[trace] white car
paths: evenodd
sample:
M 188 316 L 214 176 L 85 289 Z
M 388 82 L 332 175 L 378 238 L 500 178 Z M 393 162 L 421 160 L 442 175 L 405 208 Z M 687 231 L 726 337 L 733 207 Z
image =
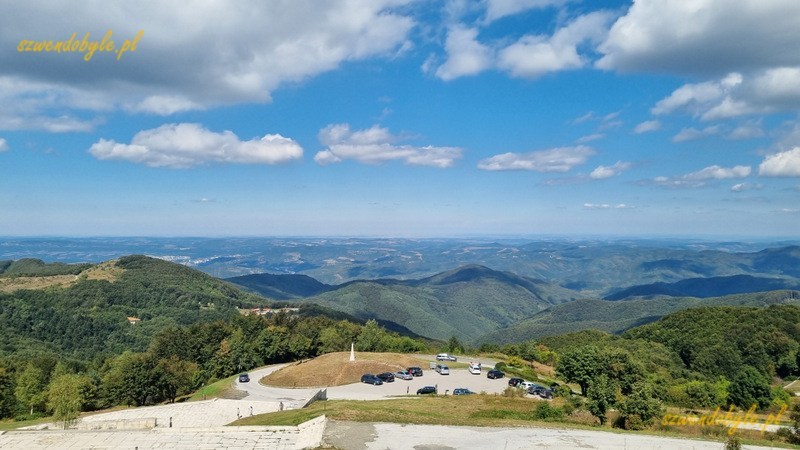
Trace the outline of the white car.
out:
M 469 365 L 469 372 L 472 374 L 476 374 L 480 375 L 482 367 L 480 362 L 470 362 Z
M 439 353 L 441 354 L 437 354 L 436 359 L 439 361 L 457 361 L 457 357 L 452 355 L 450 355 L 447 353 Z
M 448 366 L 443 364 L 438 364 L 440 365 L 437 365 L 435 370 L 441 375 L 449 375 L 449 368 Z

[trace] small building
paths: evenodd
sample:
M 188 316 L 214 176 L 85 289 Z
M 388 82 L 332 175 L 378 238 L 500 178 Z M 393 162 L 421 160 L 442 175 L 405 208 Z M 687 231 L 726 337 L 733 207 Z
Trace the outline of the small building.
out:
M 136 317 L 127 317 L 128 323 L 132 325 L 136 325 L 140 323 L 141 321 L 142 320 Z
M 299 308 L 295 307 L 286 307 L 282 308 L 259 308 L 243 309 L 239 309 L 240 314 L 245 315 L 257 315 L 262 316 L 280 313 L 287 313 L 287 314 L 299 312 Z

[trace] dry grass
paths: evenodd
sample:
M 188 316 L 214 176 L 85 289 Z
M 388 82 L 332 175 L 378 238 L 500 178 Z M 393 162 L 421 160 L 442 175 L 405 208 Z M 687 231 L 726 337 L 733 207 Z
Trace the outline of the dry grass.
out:
M 74 283 L 79 277 L 75 275 L 57 275 L 55 276 L 33 277 L 6 277 L 0 278 L 0 291 L 5 292 L 11 292 L 22 289 L 34 290 L 43 289 L 50 287 L 66 287 Z
M 311 360 L 295 363 L 262 378 L 261 383 L 273 386 L 284 387 L 319 387 L 322 379 L 329 382 L 323 386 L 336 386 L 359 382 L 361 377 L 365 373 L 372 373 L 393 372 L 412 366 L 419 366 L 426 370 L 428 361 L 415 356 L 396 353 L 357 353 L 355 362 L 349 362 L 349 352 L 338 352 L 326 354 Z M 319 376 L 325 374 L 324 378 Z
M 66 288 L 74 284 L 80 279 L 116 281 L 125 269 L 120 268 L 115 265 L 116 259 L 99 264 L 84 271 L 78 275 L 63 275 L 32 277 L 0 277 L 0 292 L 4 292 L 8 293 L 23 289 L 32 290 L 46 289 L 52 287 Z

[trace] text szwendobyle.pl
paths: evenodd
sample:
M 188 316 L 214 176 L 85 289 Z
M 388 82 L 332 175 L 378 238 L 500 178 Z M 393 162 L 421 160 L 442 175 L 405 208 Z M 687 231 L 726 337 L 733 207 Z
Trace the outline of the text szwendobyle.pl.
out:
M 701 425 L 699 426 L 723 424 L 729 427 L 728 433 L 732 435 L 741 425 L 761 426 L 761 432 L 765 432 L 769 425 L 778 424 L 780 417 L 786 412 L 787 408 L 784 404 L 777 414 L 770 414 L 766 419 L 762 425 L 755 414 L 756 406 L 755 404 L 745 413 L 734 413 L 733 406 L 722 416 L 719 406 L 712 414 L 706 414 L 701 416 L 697 416 L 666 414 L 662 419 L 662 425 Z
M 140 30 L 133 39 L 125 39 L 121 46 L 118 48 L 112 38 L 113 30 L 108 30 L 101 40 L 92 40 L 89 32 L 86 33 L 81 40 L 77 40 L 77 33 L 73 33 L 69 39 L 61 41 L 43 40 L 38 41 L 24 39 L 20 41 L 17 47 L 17 52 L 78 53 L 84 53 L 84 61 L 90 61 L 96 52 L 107 52 L 116 54 L 116 59 L 119 60 L 124 53 L 129 51 L 131 52 L 135 51 L 139 42 L 143 35 L 143 30 Z

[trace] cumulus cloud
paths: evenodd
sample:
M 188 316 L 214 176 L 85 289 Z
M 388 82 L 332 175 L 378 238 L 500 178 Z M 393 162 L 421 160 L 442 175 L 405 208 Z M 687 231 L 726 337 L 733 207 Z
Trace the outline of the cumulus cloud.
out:
M 17 52 L 15 44 L 0 47 L 0 104 L 0 127 L 23 129 L 2 116 L 32 118 L 48 117 L 52 121 L 64 114 L 52 114 L 51 109 L 83 110 L 96 113 L 115 110 L 167 114 L 228 104 L 269 101 L 274 90 L 288 82 L 297 82 L 337 68 L 344 62 L 393 55 L 408 47 L 408 36 L 415 23 L 414 19 L 398 10 L 412 0 L 298 0 L 290 2 L 244 0 L 231 9 L 229 2 L 211 1 L 194 4 L 190 7 L 152 0 L 108 4 L 99 0 L 78 2 L 0 2 L 0 40 L 8 43 L 28 39 L 67 40 L 76 29 L 99 40 L 109 28 L 117 45 L 144 30 L 136 51 L 127 53 L 118 62 L 112 54 L 94 54 L 89 71 L 82 54 L 64 54 L 44 58 L 41 54 Z M 45 120 L 37 128 L 52 131 Z
M 591 172 L 589 176 L 592 179 L 604 179 L 609 178 L 620 175 L 623 171 L 627 170 L 631 167 L 631 163 L 619 161 L 611 166 L 604 166 L 600 165 Z
M 587 42 L 597 42 L 603 38 L 612 17 L 608 12 L 602 11 L 587 14 L 579 17 L 555 32 L 552 36 L 532 35 L 524 36 L 514 43 L 500 50 L 498 56 L 498 67 L 515 77 L 536 78 L 546 73 L 584 67 L 588 62 L 587 57 L 580 54 L 578 48 L 580 44 Z
M 0 152 L 4 152 L 9 150 L 9 146 L 7 142 L 4 138 L 0 138 Z
M 800 15 L 800 3 L 794 0 L 739 0 L 734 9 L 728 0 L 665 1 L 661 0 L 636 0 L 626 14 L 613 24 L 606 40 L 598 47 L 603 56 L 597 63 L 599 68 L 623 71 L 651 71 L 698 75 L 720 75 L 735 71 L 746 71 L 762 68 L 795 66 L 800 65 L 800 30 L 797 20 Z
M 478 164 L 478 169 L 493 171 L 518 170 L 526 170 L 540 172 L 567 172 L 573 168 L 586 162 L 595 152 L 592 148 L 585 146 L 578 146 L 574 147 L 563 147 L 525 153 L 506 153 L 497 155 L 481 160 Z
M 698 171 L 687 174 L 677 177 L 670 177 L 660 176 L 653 179 L 652 183 L 661 187 L 676 188 L 697 188 L 706 186 L 709 180 L 718 180 L 738 178 L 744 178 L 750 175 L 752 170 L 750 166 L 736 166 L 729 168 L 722 167 L 717 165 L 712 165 Z
M 417 165 L 444 168 L 451 167 L 462 155 L 462 149 L 455 147 L 440 147 L 428 146 L 420 147 L 394 144 L 401 139 L 390 133 L 388 129 L 376 125 L 368 129 L 352 131 L 349 124 L 331 124 L 319 131 L 318 139 L 328 148 L 317 153 L 314 159 L 319 165 L 327 165 L 348 160 L 353 160 L 368 164 L 379 164 L 394 160 L 399 160 L 411 165 Z
M 656 120 L 645 121 L 640 123 L 634 128 L 633 132 L 636 134 L 641 134 L 660 130 L 662 125 L 660 121 Z
M 608 11 L 598 11 L 579 16 L 557 30 L 551 35 L 525 35 L 509 45 L 504 39 L 491 43 L 482 43 L 478 41 L 479 28 L 460 25 L 450 26 L 444 47 L 447 55 L 445 62 L 435 70 L 435 75 L 444 80 L 450 80 L 463 76 L 474 75 L 489 69 L 496 69 L 506 72 L 514 77 L 535 78 L 547 73 L 585 67 L 588 63 L 588 57 L 580 51 L 581 44 L 596 43 L 602 40 L 613 17 Z M 423 71 L 428 71 L 435 62 L 430 57 L 423 65 Z
M 759 166 L 759 175 L 770 177 L 800 177 L 800 147 L 794 147 L 793 149 L 773 154 L 766 157 Z
M 493 63 L 493 50 L 477 41 L 478 30 L 474 28 L 468 28 L 461 26 L 454 26 L 449 31 L 445 43 L 445 47 L 448 57 L 445 63 L 437 68 L 435 74 L 441 79 L 447 81 L 458 77 L 480 73 L 490 67 Z
M 113 140 L 100 139 L 88 151 L 99 160 L 124 160 L 153 167 L 184 168 L 211 163 L 268 164 L 279 164 L 302 158 L 303 150 L 295 141 L 277 134 L 268 134 L 261 138 L 243 141 L 230 131 L 215 133 L 195 123 L 182 123 L 178 124 L 166 124 L 154 129 L 140 131 L 133 138 L 130 144 L 118 143 Z

